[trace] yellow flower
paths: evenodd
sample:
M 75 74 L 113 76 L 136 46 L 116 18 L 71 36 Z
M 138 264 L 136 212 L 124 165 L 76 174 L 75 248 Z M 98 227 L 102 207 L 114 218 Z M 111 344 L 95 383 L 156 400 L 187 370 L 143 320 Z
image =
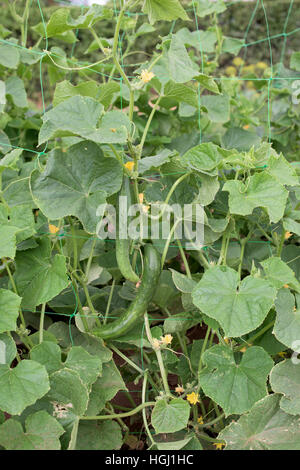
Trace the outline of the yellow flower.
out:
M 226 75 L 231 76 L 236 76 L 236 71 L 235 67 L 231 66 L 227 66 L 229 67 L 226 67 L 225 71 Z
M 197 422 L 201 425 L 205 424 L 204 423 L 203 417 L 201 415 L 197 420 Z
M 161 341 L 164 345 L 168 345 L 171 344 L 171 343 L 173 339 L 172 335 L 168 334 L 164 336 L 161 336 Z
M 284 358 L 287 356 L 287 352 L 285 351 L 281 351 L 277 354 L 281 357 Z
M 214 447 L 215 445 L 216 450 L 222 450 L 225 445 L 224 443 L 213 443 Z
M 139 193 L 139 200 L 140 204 L 142 204 L 144 199 L 144 194 L 143 193 Z
M 284 236 L 285 240 L 286 240 L 292 236 L 292 233 L 288 231 L 285 232 L 285 238 Z
M 246 84 L 246 86 L 247 88 L 252 90 L 255 89 L 254 82 L 252 81 L 248 81 Z
M 48 225 L 50 234 L 56 234 L 59 230 L 59 228 L 57 226 L 50 224 Z
M 244 60 L 243 59 L 239 57 L 235 57 L 232 62 L 233 62 L 233 64 L 237 67 L 239 67 L 244 64 Z
M 244 125 L 243 128 L 244 129 L 246 130 L 249 129 L 249 123 L 248 125 Z
M 230 340 L 228 337 L 224 337 L 224 342 L 227 344 L 229 344 Z
M 289 285 L 288 284 L 284 284 L 283 287 L 285 288 L 289 288 Z
M 134 162 L 132 161 L 130 161 L 126 163 L 125 164 L 124 166 L 130 171 L 132 171 L 134 167 Z
M 153 72 L 149 71 L 145 69 L 141 71 L 140 79 L 141 79 L 143 83 L 147 83 L 151 81 L 151 79 L 155 76 Z
M 249 73 L 253 73 L 255 71 L 255 67 L 252 63 L 251 65 L 245 66 L 243 69 L 243 73 L 245 74 Z
M 175 392 L 179 394 L 183 393 L 184 392 L 184 388 L 183 387 L 178 385 L 175 389 Z
M 260 62 L 262 61 L 258 62 L 256 65 L 256 68 L 263 70 L 264 70 L 269 66 L 264 62 Z
M 196 405 L 199 401 L 199 394 L 197 393 L 193 392 L 189 394 L 187 394 L 187 399 L 191 404 Z
M 241 350 L 240 348 L 240 352 L 245 353 L 247 349 L 245 345 Z

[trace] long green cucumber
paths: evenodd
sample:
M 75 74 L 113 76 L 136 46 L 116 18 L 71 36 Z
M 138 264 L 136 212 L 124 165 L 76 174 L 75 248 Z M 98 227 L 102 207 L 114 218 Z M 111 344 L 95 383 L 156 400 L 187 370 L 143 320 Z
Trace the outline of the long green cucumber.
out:
M 150 244 L 145 245 L 144 258 L 144 270 L 141 282 L 136 296 L 127 310 L 118 319 L 99 328 L 93 329 L 93 334 L 107 340 L 118 338 L 132 328 L 138 319 L 143 316 L 155 292 L 158 282 L 161 270 L 161 263 L 160 256 L 156 249 Z
M 118 266 L 124 278 L 134 283 L 138 283 L 139 278 L 132 268 L 129 255 L 130 251 L 130 239 L 119 239 L 119 205 L 118 203 L 117 217 L 116 250 L 116 257 Z M 120 196 L 127 196 L 128 207 L 132 202 L 129 179 L 125 175 L 120 193 Z

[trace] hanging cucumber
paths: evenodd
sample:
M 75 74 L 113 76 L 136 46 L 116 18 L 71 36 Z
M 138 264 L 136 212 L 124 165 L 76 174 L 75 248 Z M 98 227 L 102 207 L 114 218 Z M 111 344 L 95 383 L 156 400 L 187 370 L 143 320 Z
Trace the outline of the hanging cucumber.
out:
M 119 268 L 124 278 L 134 283 L 138 283 L 139 278 L 132 268 L 129 255 L 130 251 L 130 239 L 121 239 L 119 231 L 119 214 L 120 208 L 118 203 L 117 217 L 116 250 L 116 257 Z M 125 175 L 124 178 L 123 183 L 119 196 L 127 196 L 128 208 L 132 202 L 129 179 Z
M 144 270 L 140 286 L 138 289 L 137 295 L 127 310 L 118 319 L 99 328 L 93 329 L 93 334 L 107 340 L 115 339 L 123 335 L 133 327 L 137 320 L 143 316 L 155 292 L 159 278 L 161 269 L 161 263 L 160 256 L 156 249 L 151 245 L 149 244 L 145 246 L 144 255 Z

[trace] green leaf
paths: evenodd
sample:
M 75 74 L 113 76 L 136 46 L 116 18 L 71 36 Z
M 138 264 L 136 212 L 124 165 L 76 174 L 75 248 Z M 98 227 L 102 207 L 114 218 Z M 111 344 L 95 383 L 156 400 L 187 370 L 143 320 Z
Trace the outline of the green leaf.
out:
M 64 364 L 65 367 L 70 369 L 76 371 L 80 377 L 83 383 L 89 388 L 96 380 L 102 370 L 102 363 L 99 357 L 91 355 L 80 346 L 72 347 Z
M 83 416 L 86 410 L 88 403 L 88 391 L 86 386 L 81 379 L 77 372 L 66 368 L 65 368 L 50 375 L 50 390 L 46 398 L 53 403 L 53 402 L 57 405 L 61 405 L 69 409 L 69 411 L 78 416 Z
M 283 226 L 286 232 L 287 231 L 297 234 L 299 237 L 300 235 L 300 223 L 297 222 L 293 219 L 288 217 L 284 217 L 283 222 Z
M 70 14 L 70 8 L 59 8 L 52 14 L 50 19 L 47 25 L 47 36 L 51 37 L 59 35 L 69 30 L 74 29 L 84 29 L 92 27 L 97 21 L 104 19 L 110 19 L 114 13 L 111 9 L 105 8 L 96 4 L 92 5 L 84 15 L 80 15 L 77 19 L 73 19 Z
M 194 78 L 200 83 L 201 87 L 202 87 L 214 93 L 219 94 L 220 94 L 220 92 L 217 84 L 210 76 L 203 74 L 201 74 Z M 223 101 L 223 107 L 225 102 L 226 101 Z
M 184 83 L 189 81 L 199 74 L 199 68 L 190 58 L 184 45 L 178 36 L 173 35 L 168 53 L 168 64 L 170 75 L 173 81 L 177 83 Z
M 88 408 L 86 414 L 93 416 L 98 414 L 104 407 L 105 403 L 113 399 L 117 393 L 121 390 L 127 390 L 126 386 L 118 369 L 113 361 L 111 361 L 103 365 L 102 375 L 96 381 L 92 386 Z
M 0 229 L 0 239 L 1 243 L 0 252 L 0 257 L 7 257 L 14 258 L 16 251 L 16 244 L 30 237 L 35 233 L 33 213 L 29 207 L 25 205 L 25 206 L 12 207 L 9 212 L 2 206 L 0 206 L 0 220 L 1 224 Z
M 76 450 L 119 450 L 123 444 L 122 433 L 121 429 L 118 423 L 114 421 L 109 421 L 103 422 L 97 420 L 93 421 L 80 421 L 76 445 Z
M 9 168 L 13 170 L 18 170 L 18 168 L 16 164 L 19 159 L 19 158 L 23 151 L 23 149 L 14 149 L 5 155 L 0 161 L 0 173 L 5 169 Z
M 50 341 L 44 341 L 41 343 L 34 347 L 31 351 L 31 359 L 35 360 L 45 366 L 49 374 L 50 374 L 64 368 L 77 372 L 83 383 L 89 388 L 96 380 L 102 369 L 102 362 L 99 357 L 91 355 L 80 346 L 72 347 L 64 364 L 61 360 L 61 351 L 58 345 Z
M 4 110 L 6 102 L 6 93 L 5 82 L 1 80 L 0 81 L 0 112 L 1 114 Z
M 215 169 L 221 161 L 223 156 L 219 147 L 210 142 L 208 143 L 203 143 L 189 149 L 181 158 L 180 162 L 184 165 L 193 170 L 208 172 Z
M 201 97 L 201 105 L 207 109 L 209 119 L 213 122 L 220 123 L 224 123 L 230 120 L 230 103 L 228 95 L 205 95 Z
M 223 38 L 222 49 L 222 53 L 230 53 L 236 55 L 238 55 L 245 42 L 244 39 L 233 38 L 229 37 L 225 37 Z
M 203 356 L 203 362 L 207 367 L 200 373 L 200 384 L 205 394 L 211 398 L 222 407 L 226 415 L 235 414 L 240 414 L 250 410 L 253 405 L 267 394 L 267 377 L 273 365 L 271 357 L 265 352 L 263 348 L 255 346 L 248 348 L 242 357 L 240 363 L 237 363 L 233 352 L 230 347 L 220 345 L 216 345 L 205 352 Z
M 55 337 L 56 337 L 59 345 L 63 348 L 69 348 L 73 345 L 77 346 L 81 346 L 88 352 L 92 355 L 99 357 L 103 363 L 110 361 L 112 357 L 112 352 L 108 348 L 104 346 L 104 342 L 101 339 L 91 335 L 92 334 L 84 333 L 80 332 L 75 326 L 71 325 L 71 329 L 65 322 L 57 321 L 49 327 L 47 331 Z M 73 343 L 71 343 L 71 338 L 73 339 Z
M 224 147 L 230 149 L 235 149 L 239 151 L 246 151 L 250 150 L 252 146 L 257 147 L 261 143 L 261 139 L 256 133 L 252 132 L 236 127 L 230 127 L 222 137 L 222 142 Z
M 185 275 L 176 271 L 175 270 L 170 268 L 170 270 L 172 274 L 172 278 L 175 285 L 177 289 L 184 293 L 191 293 L 197 282 L 192 279 L 190 279 Z
M 17 47 L 11 45 L 1 44 L 0 47 L 0 64 L 6 68 L 15 69 L 17 68 L 19 61 L 19 53 L 17 49 Z
M 143 8 L 142 11 L 146 14 L 148 14 L 149 20 L 152 25 L 157 21 L 162 20 L 170 21 L 175 20 L 179 18 L 185 20 L 189 19 L 184 9 L 181 5 L 179 0 L 165 0 L 162 2 L 159 0 L 144 0 Z
M 28 107 L 27 97 L 23 81 L 18 77 L 16 76 L 11 76 L 6 82 L 6 95 L 7 95 L 11 96 L 12 100 L 15 105 L 19 107 L 24 108 Z
M 300 368 L 299 361 L 297 358 L 296 361 L 291 360 L 287 360 L 275 365 L 270 374 L 270 380 L 273 391 L 277 393 L 283 394 L 280 403 L 280 408 L 287 413 L 291 415 L 300 415 Z
M 99 88 L 97 82 L 93 81 L 82 82 L 77 85 L 72 85 L 69 81 L 65 80 L 56 85 L 53 100 L 53 106 L 57 106 L 57 105 L 73 96 L 79 95 L 82 96 L 87 96 L 96 99 L 99 93 Z
M 290 59 L 290 68 L 291 68 L 297 71 L 300 71 L 300 52 L 293 52 Z
M 45 366 L 46 369 L 49 375 L 50 374 L 61 369 L 62 367 L 61 354 L 61 350 L 58 345 L 51 341 L 43 341 L 43 342 L 33 347 L 30 353 L 30 358 L 35 361 Z
M 220 13 L 226 10 L 226 7 L 223 1 L 224 0 L 217 0 L 213 2 L 209 0 L 196 0 L 197 10 L 197 15 L 202 18 L 208 15 L 210 15 L 216 13 Z
M 106 113 L 103 117 L 100 124 L 100 127 L 94 131 L 88 132 L 83 136 L 97 143 L 103 143 L 107 144 L 112 143 L 126 143 L 130 130 L 131 126 L 130 122 L 126 114 L 118 110 L 114 110 Z
M 96 126 L 103 110 L 103 106 L 92 98 L 77 95 L 71 97 L 60 103 L 42 116 L 43 122 L 39 134 L 39 145 L 54 137 L 69 135 L 79 135 L 88 139 L 88 135 L 96 131 Z
M 266 209 L 268 213 L 271 222 L 277 223 L 283 216 L 288 195 L 288 191 L 270 175 L 264 172 L 261 172 L 247 178 L 246 182 L 234 180 L 228 181 L 223 185 L 223 190 L 229 192 L 229 204 L 230 212 L 234 214 L 245 215 L 251 215 L 255 207 L 262 207 Z M 277 204 L 273 204 L 275 200 Z
M 294 290 L 300 293 L 300 284 L 295 277 L 295 275 L 291 268 L 283 261 L 277 257 L 272 257 L 260 263 L 265 271 L 266 277 L 272 285 L 278 289 L 282 288 L 286 283 Z
M 292 166 L 282 155 L 278 155 L 273 154 L 270 158 L 267 165 L 266 172 L 272 176 L 277 179 L 277 181 L 283 185 L 289 185 L 293 186 L 299 184 L 299 179 L 296 171 Z
M 12 415 L 21 414 L 24 409 L 28 406 L 31 405 L 46 394 L 49 389 L 49 381 L 47 372 L 45 367 L 32 360 L 22 360 L 15 368 L 10 369 L 8 365 L 0 364 L 0 409 Z
M 164 96 L 173 100 L 179 103 L 183 102 L 188 104 L 194 107 L 194 108 L 198 108 L 198 99 L 196 91 L 190 87 L 180 83 L 176 83 L 170 80 L 165 84 L 164 89 Z M 164 100 L 161 101 L 163 106 Z
M 256 328 L 262 323 L 272 306 L 274 302 L 276 294 L 276 289 L 269 284 L 266 280 L 249 275 L 241 281 L 237 272 L 231 268 L 223 266 L 215 266 L 205 272 L 202 278 L 193 290 L 192 295 L 194 304 L 204 313 L 219 322 L 227 337 L 238 337 L 250 332 Z
M 4 289 L 0 289 L 0 333 L 8 331 L 14 331 L 16 328 L 16 321 L 18 317 L 19 313 L 19 309 L 22 299 L 16 294 L 8 290 Z
M 294 297 L 288 289 L 281 289 L 278 293 L 277 298 L 275 302 L 275 306 L 277 314 L 273 332 L 277 339 L 282 343 L 288 347 L 293 349 L 299 340 L 300 336 L 300 307 L 298 301 L 298 306 L 296 309 Z
M 283 412 L 279 406 L 280 396 L 276 394 L 268 396 L 256 404 L 250 412 L 228 426 L 219 434 L 218 438 L 226 441 L 226 450 L 300 450 L 300 429 L 299 418 L 293 417 Z
M 5 154 L 11 151 L 12 149 L 9 138 L 8 137 L 6 133 L 1 129 L 0 130 L 0 151 L 4 154 Z
M 161 152 L 156 155 L 142 158 L 139 162 L 139 173 L 142 174 L 150 170 L 154 170 L 158 168 L 163 164 L 170 161 L 170 156 L 172 156 L 173 152 L 168 149 L 163 149 Z
M 179 398 L 175 398 L 177 399 L 173 399 L 168 403 L 163 399 L 159 400 L 154 407 L 152 413 L 151 418 L 151 422 L 157 434 L 162 433 L 172 433 L 180 430 L 185 428 L 187 424 L 190 414 L 190 406 L 188 402 Z
M 70 147 L 65 154 L 60 150 L 53 150 L 49 155 L 44 173 L 40 174 L 38 170 L 34 171 L 31 176 L 31 188 L 34 199 L 46 217 L 53 220 L 72 215 L 78 217 L 88 232 L 95 233 L 101 214 L 97 214 L 97 208 L 106 202 L 106 197 L 116 193 L 121 187 L 123 169 L 120 164 L 115 158 L 105 157 L 99 147 L 91 142 L 81 142 Z
M 51 257 L 51 242 L 49 238 L 38 239 L 38 247 L 17 253 L 16 260 L 16 269 L 15 280 L 18 291 L 22 297 L 22 306 L 28 308 L 33 309 L 38 305 L 49 301 L 67 287 L 70 281 L 67 276 L 66 259 L 63 255 L 57 254 Z
M 0 334 L 0 364 L 5 364 L 10 365 L 16 356 L 17 350 L 16 345 L 12 337 L 7 334 Z
M 0 443 L 6 450 L 60 450 L 61 448 L 59 437 L 65 432 L 62 426 L 51 416 L 45 411 L 39 411 L 27 417 L 25 424 L 26 433 L 24 432 L 21 423 L 12 418 L 8 420 L 0 426 Z

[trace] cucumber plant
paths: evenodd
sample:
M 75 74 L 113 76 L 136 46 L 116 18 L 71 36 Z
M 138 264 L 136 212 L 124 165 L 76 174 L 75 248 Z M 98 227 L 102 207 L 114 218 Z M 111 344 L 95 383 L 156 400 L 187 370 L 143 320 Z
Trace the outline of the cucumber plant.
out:
M 247 39 L 223 36 L 220 18 L 230 3 L 205 0 L 125 0 L 105 6 L 45 8 L 39 1 L 5 2 L 20 33 L 15 38 L 4 24 L 0 30 L 0 449 L 97 450 L 132 449 L 168 450 L 237 449 L 300 450 L 299 402 L 300 286 L 299 92 L 300 52 L 286 48 L 287 37 L 300 31 L 288 31 L 289 16 L 299 12 L 292 1 L 279 35 L 284 39 L 281 63 L 273 63 L 266 45 L 266 62 L 247 63 Z M 180 237 L 174 212 L 167 217 L 167 205 L 202 207 L 203 245 L 193 250 L 187 233 Z M 155 234 L 141 230 L 139 236 L 127 239 L 119 235 L 123 196 L 142 213 L 140 225 L 156 220 L 159 231 Z M 271 9 L 259 0 L 253 7 L 263 9 L 266 20 L 266 39 L 258 42 L 272 47 L 267 18 Z M 140 49 L 141 37 L 158 37 L 153 53 Z M 82 38 L 91 40 L 83 57 L 77 57 L 76 48 Z M 40 23 L 31 25 L 30 10 L 34 8 L 42 12 Z M 29 85 L 38 76 L 42 90 L 28 94 Z M 170 225 L 164 237 L 163 230 L 166 219 Z M 139 439 L 134 433 L 138 426 L 141 431 Z

